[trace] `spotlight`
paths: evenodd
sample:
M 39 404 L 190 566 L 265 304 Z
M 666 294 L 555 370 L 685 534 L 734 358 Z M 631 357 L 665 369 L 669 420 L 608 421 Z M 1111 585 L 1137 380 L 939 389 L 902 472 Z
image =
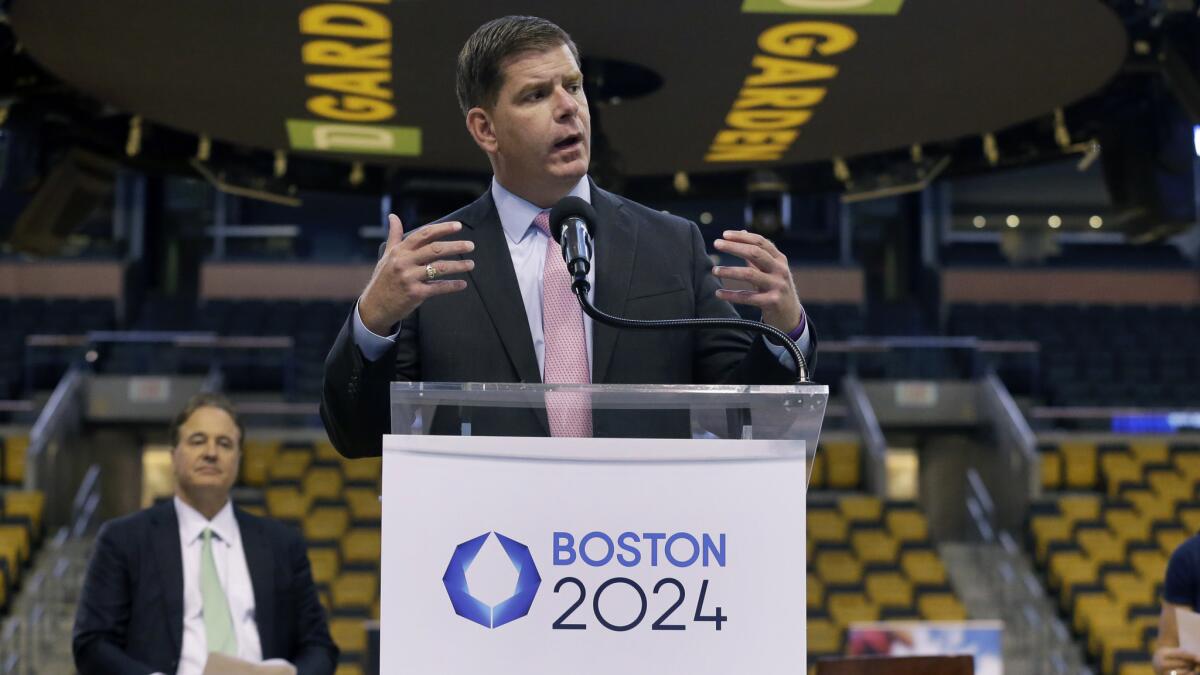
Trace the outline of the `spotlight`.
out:
M 1094 229 L 1098 229 L 1102 228 L 1103 224 L 1103 220 L 1100 216 L 1096 215 L 1089 218 L 1089 226 Z
M 1009 215 L 1006 219 L 1006 223 L 1009 228 L 1017 228 L 1020 224 L 1020 220 L 1018 216 L 1014 215 Z
M 985 217 L 981 215 L 978 215 L 973 218 L 973 223 L 974 227 L 978 229 L 982 229 L 986 227 L 987 221 Z
M 1057 215 L 1051 215 L 1048 220 L 1048 224 L 1051 229 L 1059 229 L 1062 225 L 1062 219 Z

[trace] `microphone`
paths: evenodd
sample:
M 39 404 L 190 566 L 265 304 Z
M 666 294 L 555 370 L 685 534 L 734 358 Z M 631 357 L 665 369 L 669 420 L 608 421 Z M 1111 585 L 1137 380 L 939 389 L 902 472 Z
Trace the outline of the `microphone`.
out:
M 598 221 L 597 213 L 589 203 L 579 197 L 569 196 L 557 202 L 549 214 L 550 231 L 555 240 L 561 246 L 563 258 L 570 273 L 574 279 L 573 287 L 579 285 L 588 286 L 586 278 L 591 266 L 593 251 L 592 233 Z
M 741 319 L 709 317 L 701 318 L 644 320 L 613 316 L 595 307 L 587 297 L 591 287 L 586 278 L 590 269 L 593 251 L 592 234 L 599 218 L 592 206 L 581 198 L 568 196 L 556 203 L 549 214 L 550 232 L 561 247 L 563 258 L 574 279 L 571 286 L 584 313 L 596 321 L 614 327 L 626 329 L 683 330 L 736 328 L 751 330 L 762 334 L 789 352 L 795 364 L 797 382 L 809 382 L 807 361 L 800 350 L 787 334 L 765 323 Z

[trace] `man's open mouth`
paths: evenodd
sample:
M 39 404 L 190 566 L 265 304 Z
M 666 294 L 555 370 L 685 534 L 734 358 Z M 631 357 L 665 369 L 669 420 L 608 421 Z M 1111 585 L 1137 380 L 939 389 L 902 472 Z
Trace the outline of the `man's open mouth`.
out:
M 559 141 L 554 144 L 554 148 L 557 150 L 567 149 L 573 147 L 582 141 L 582 136 L 579 134 L 574 134 Z

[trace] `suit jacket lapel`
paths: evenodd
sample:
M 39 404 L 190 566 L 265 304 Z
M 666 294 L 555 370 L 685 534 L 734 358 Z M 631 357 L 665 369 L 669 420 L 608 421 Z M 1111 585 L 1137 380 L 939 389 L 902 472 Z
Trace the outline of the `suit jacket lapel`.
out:
M 464 237 L 473 240 L 476 246 L 471 256 L 476 262 L 475 268 L 469 273 L 471 284 L 482 299 L 486 310 L 520 379 L 527 383 L 541 383 L 541 375 L 539 371 L 523 303 L 504 232 L 490 191 L 472 205 L 463 219 Z
M 592 186 L 592 204 L 600 220 L 596 225 L 595 249 L 596 253 L 596 266 L 594 302 L 597 308 L 607 313 L 619 316 L 623 313 L 630 286 L 637 240 L 637 227 L 628 219 L 620 202 L 611 194 L 596 187 L 593 181 Z M 593 383 L 607 383 L 608 372 L 620 330 L 593 320 Z
M 181 546 L 178 521 L 173 501 L 168 501 L 151 511 L 151 534 L 155 556 L 160 576 L 160 582 L 164 600 L 163 605 L 168 632 L 173 642 L 172 647 L 174 654 L 178 655 L 182 648 L 184 600 L 184 587 Z
M 485 309 L 521 382 L 542 383 L 525 310 L 505 235 L 490 190 L 468 208 L 462 220 L 464 226 L 463 235 L 477 245 L 471 255 L 477 264 L 469 274 L 471 285 L 480 296 Z M 534 413 L 544 430 L 549 434 L 549 424 L 545 409 L 535 408 Z
M 274 565 L 273 552 L 265 534 L 256 522 L 240 509 L 234 508 L 255 599 L 255 619 L 259 635 L 263 658 L 271 658 L 280 655 L 273 640 L 274 614 Z

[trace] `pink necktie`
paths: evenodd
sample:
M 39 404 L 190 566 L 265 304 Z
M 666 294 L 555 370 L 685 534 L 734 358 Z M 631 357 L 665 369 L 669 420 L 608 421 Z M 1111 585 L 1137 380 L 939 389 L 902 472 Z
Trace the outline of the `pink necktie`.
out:
M 591 383 L 582 311 L 571 289 L 571 278 L 558 246 L 552 238 L 547 247 L 543 271 L 542 317 L 545 342 L 543 382 L 548 384 L 561 383 Z M 556 392 L 547 396 L 547 411 L 552 437 L 590 437 L 592 433 L 590 397 L 583 393 Z M 542 211 L 536 217 L 533 224 L 549 237 L 549 211 Z

